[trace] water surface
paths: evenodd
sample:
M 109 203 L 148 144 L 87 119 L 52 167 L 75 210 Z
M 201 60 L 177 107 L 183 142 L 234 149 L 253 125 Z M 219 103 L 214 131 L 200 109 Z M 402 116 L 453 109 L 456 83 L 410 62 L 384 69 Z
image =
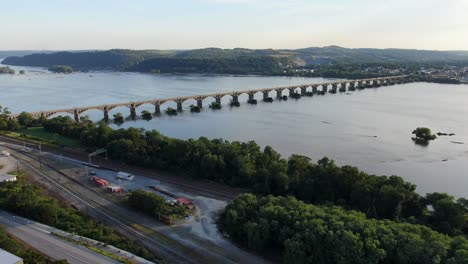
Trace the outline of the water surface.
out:
M 262 146 L 271 145 L 284 156 L 297 153 L 309 156 L 315 160 L 327 155 L 341 165 L 352 164 L 370 173 L 381 175 L 398 175 L 416 184 L 420 193 L 439 191 L 447 192 L 457 196 L 468 196 L 468 85 L 455 85 L 420 83 L 413 83 L 333 95 L 307 97 L 297 100 L 279 101 L 249 105 L 244 102 L 248 99 L 245 95 L 240 97 L 241 107 L 231 108 L 227 106 L 229 98 L 223 97 L 223 110 L 214 111 L 205 107 L 201 113 L 193 114 L 188 111 L 189 105 L 196 103 L 190 100 L 184 103 L 185 112 L 173 117 L 163 115 L 150 121 L 138 120 L 134 121 L 128 120 L 120 127 L 140 127 L 157 130 L 166 135 L 184 139 L 202 136 L 242 141 L 255 140 Z M 328 80 L 320 78 L 300 78 L 245 76 L 175 75 L 156 75 L 133 73 L 77 73 L 69 75 L 52 74 L 32 68 L 25 68 L 28 72 L 24 76 L 0 75 L 0 87 L 2 91 L 0 105 L 9 106 L 13 112 L 46 110 L 67 107 L 112 103 L 227 91 L 254 89 L 305 83 L 318 83 Z M 441 137 L 425 147 L 415 145 L 411 139 L 411 131 L 418 126 L 427 126 L 435 132 L 452 132 L 457 134 L 451 137 Z M 85 113 L 95 120 L 102 119 L 102 112 L 95 110 Z M 124 106 L 112 110 L 111 115 L 118 112 L 129 115 L 129 109 Z M 149 104 L 136 109 L 138 113 L 144 109 L 155 110 Z M 172 102 L 161 107 L 176 107 Z M 206 107 L 212 98 L 203 102 Z M 261 94 L 257 94 L 257 99 L 261 99 Z M 465 143 L 457 144 L 450 141 Z

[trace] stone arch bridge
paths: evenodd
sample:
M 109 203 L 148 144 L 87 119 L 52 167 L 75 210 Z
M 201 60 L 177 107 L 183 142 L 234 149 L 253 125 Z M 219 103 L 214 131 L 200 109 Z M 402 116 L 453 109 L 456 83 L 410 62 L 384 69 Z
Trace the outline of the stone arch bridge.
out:
M 411 81 L 407 75 L 402 75 L 398 76 L 384 77 L 375 78 L 319 83 L 268 88 L 249 90 L 228 92 L 186 96 L 162 99 L 155 99 L 140 101 L 110 104 L 106 104 L 91 106 L 69 108 L 45 111 L 31 112 L 32 116 L 36 118 L 43 117 L 47 118 L 58 113 L 67 113 L 72 114 L 77 122 L 80 120 L 79 116 L 89 110 L 102 110 L 105 122 L 109 121 L 109 111 L 117 107 L 125 106 L 129 108 L 131 117 L 134 119 L 136 118 L 136 109 L 142 105 L 149 104 L 155 106 L 155 114 L 160 114 L 162 104 L 169 102 L 175 102 L 177 105 L 177 111 L 182 111 L 182 103 L 187 100 L 191 99 L 196 100 L 198 107 L 202 108 L 204 100 L 208 98 L 214 98 L 217 103 L 221 103 L 221 99 L 225 96 L 232 96 L 232 102 L 238 102 L 240 95 L 247 94 L 250 100 L 254 99 L 255 94 L 259 93 L 263 93 L 263 98 L 268 98 L 270 92 L 275 91 L 278 98 L 282 97 L 284 91 L 289 91 L 289 95 L 297 93 L 301 95 L 305 95 L 309 92 L 316 94 L 334 93 L 339 92 L 353 91 L 357 89 L 361 89 L 384 86 L 409 82 Z M 12 114 L 9 118 L 16 118 L 19 114 Z

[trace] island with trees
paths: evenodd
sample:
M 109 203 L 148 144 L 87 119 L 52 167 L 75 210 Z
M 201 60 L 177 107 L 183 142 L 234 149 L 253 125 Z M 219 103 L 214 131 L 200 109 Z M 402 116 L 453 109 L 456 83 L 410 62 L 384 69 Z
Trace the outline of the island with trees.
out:
M 15 70 L 10 68 L 11 67 L 0 67 L 0 74 L 15 74 Z
M 60 73 L 69 74 L 73 72 L 73 68 L 69 66 L 61 65 L 56 65 L 49 67 L 48 70 L 55 73 Z

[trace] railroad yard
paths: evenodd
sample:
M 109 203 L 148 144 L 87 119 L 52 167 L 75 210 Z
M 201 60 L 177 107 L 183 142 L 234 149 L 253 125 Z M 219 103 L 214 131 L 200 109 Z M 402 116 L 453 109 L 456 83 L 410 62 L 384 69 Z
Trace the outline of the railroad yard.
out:
M 112 162 L 106 161 L 99 156 L 92 165 L 76 158 L 44 151 L 44 146 L 40 152 L 37 146 L 31 145 L 27 146 L 33 151 L 23 151 L 25 145 L 10 141 L 1 147 L 10 151 L 13 157 L 19 161 L 21 169 L 29 172 L 36 181 L 77 208 L 87 211 L 93 217 L 111 226 L 126 236 L 140 240 L 143 244 L 166 260 L 182 263 L 266 263 L 266 260 L 238 248 L 220 234 L 215 223 L 218 212 L 225 207 L 227 203 L 238 191 L 212 182 L 198 182 L 188 178 L 184 180 L 180 177 L 171 177 L 167 175 L 159 175 L 151 171 L 119 166 L 112 167 Z M 154 193 L 162 197 L 168 202 L 183 204 L 191 207 L 191 213 L 172 225 L 168 225 L 156 219 L 137 212 L 129 208 L 125 203 L 126 195 L 132 190 L 142 190 Z M 128 180 L 116 177 L 120 171 L 134 176 L 133 180 Z M 96 183 L 96 177 L 105 183 Z

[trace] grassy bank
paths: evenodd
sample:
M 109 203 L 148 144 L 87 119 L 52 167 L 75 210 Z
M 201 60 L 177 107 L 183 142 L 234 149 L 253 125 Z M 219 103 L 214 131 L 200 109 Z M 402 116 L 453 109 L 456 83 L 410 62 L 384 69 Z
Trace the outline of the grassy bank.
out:
M 38 143 L 67 147 L 78 149 L 82 148 L 79 140 L 59 135 L 59 134 L 46 131 L 43 127 L 30 127 L 32 128 L 22 129 L 14 132 L 10 131 L 6 132 L 5 135 L 14 138 L 21 140 L 22 139 L 26 139 L 31 142 Z

